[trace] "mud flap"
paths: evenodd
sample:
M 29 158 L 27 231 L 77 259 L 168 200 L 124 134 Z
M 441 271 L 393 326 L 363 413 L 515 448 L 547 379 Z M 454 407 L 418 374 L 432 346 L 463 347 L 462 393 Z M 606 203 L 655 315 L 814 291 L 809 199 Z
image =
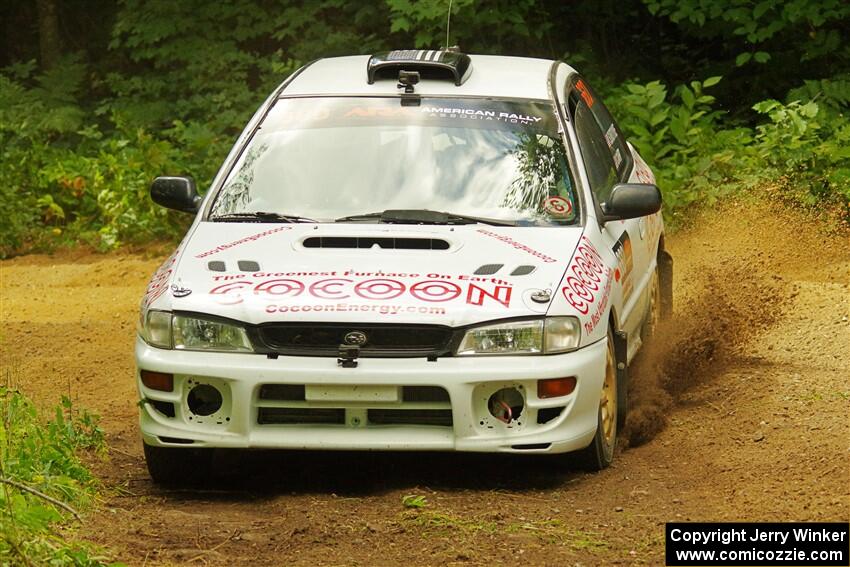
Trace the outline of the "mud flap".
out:
M 667 319 L 673 314 L 673 261 L 672 257 L 667 251 L 662 249 L 658 254 L 658 261 L 660 280 L 661 304 L 661 319 Z
M 618 428 L 623 427 L 628 411 L 628 366 L 627 333 L 623 331 L 616 331 L 613 338 L 617 369 L 617 412 Z

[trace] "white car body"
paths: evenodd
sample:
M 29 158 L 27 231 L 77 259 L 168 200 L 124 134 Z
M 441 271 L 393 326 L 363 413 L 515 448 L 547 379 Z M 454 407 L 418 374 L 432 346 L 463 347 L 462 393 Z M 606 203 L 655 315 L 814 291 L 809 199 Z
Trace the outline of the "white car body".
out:
M 610 329 L 628 347 L 623 366 L 637 353 L 649 313 L 651 286 L 663 240 L 662 213 L 601 223 L 572 123 L 566 117 L 565 93 L 578 74 L 568 65 L 547 60 L 471 55 L 474 71 L 463 85 L 424 79 L 416 87 L 417 95 L 547 100 L 557 105 L 559 126 L 572 158 L 581 216 L 574 226 L 511 226 L 427 224 L 209 222 L 210 201 L 238 160 L 241 152 L 277 100 L 290 97 L 398 95 L 394 82 L 364 80 L 368 56 L 321 59 L 288 80 L 257 111 L 223 165 L 184 240 L 153 277 L 142 301 L 141 326 L 151 311 L 201 314 L 257 329 L 270 324 L 342 325 L 354 332 L 376 325 L 435 325 L 456 330 L 505 319 L 562 316 L 578 317 L 581 329 L 579 347 L 561 354 L 415 357 L 358 357 L 354 368 L 340 364 L 337 355 L 309 356 L 264 353 L 210 352 L 160 348 L 138 336 L 135 351 L 138 370 L 173 374 L 173 391 L 148 388 L 136 373 L 141 403 L 141 431 L 144 443 L 150 447 L 412 450 L 560 453 L 584 449 L 595 439 Z M 445 249 L 307 248 L 304 242 L 315 237 L 421 239 L 446 242 Z M 515 389 L 523 397 L 521 417 L 505 421 L 491 411 L 490 396 L 502 389 Z M 263 418 L 285 409 L 337 411 L 334 423 L 279 423 Z M 186 401 L 190 391 L 203 383 L 221 392 L 221 407 L 209 415 L 195 415 Z M 575 376 L 575 388 L 569 395 L 543 398 L 537 396 L 538 380 Z M 630 167 L 622 182 L 654 183 L 653 174 L 630 144 Z M 280 385 L 303 387 L 303 398 L 272 395 Z M 416 399 L 416 387 L 441 387 L 448 395 Z M 426 418 L 392 421 L 400 415 L 393 410 L 420 412 Z M 427 411 L 444 419 L 430 424 Z

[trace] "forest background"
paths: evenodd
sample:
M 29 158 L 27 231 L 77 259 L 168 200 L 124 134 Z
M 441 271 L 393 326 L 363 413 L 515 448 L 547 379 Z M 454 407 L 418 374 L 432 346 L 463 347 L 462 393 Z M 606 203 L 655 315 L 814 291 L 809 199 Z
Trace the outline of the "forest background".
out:
M 226 2 L 151 0 L 41 0 L 0 3 L 0 240 L 0 256 L 83 244 L 102 250 L 179 238 L 189 219 L 154 205 L 148 197 L 149 182 L 159 174 L 190 174 L 205 189 L 246 121 L 274 87 L 301 65 L 318 57 L 369 53 L 398 48 L 437 48 L 446 44 L 447 0 L 302 1 L 234 0 Z M 847 225 L 850 190 L 850 4 L 841 0 L 452 0 L 450 42 L 466 52 L 559 58 L 579 69 L 602 94 L 628 136 L 655 171 L 664 196 L 667 216 L 674 224 L 688 217 L 688 211 L 746 191 L 773 192 L 776 197 Z

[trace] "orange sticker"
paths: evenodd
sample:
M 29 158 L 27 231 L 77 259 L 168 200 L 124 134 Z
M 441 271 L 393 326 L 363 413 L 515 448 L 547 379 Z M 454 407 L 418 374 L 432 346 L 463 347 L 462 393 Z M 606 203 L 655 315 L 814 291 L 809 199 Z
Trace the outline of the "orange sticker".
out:
M 583 81 L 584 80 L 580 80 L 576 83 L 576 87 L 581 94 L 582 99 L 584 100 L 588 107 L 592 107 L 594 103 L 594 99 L 587 86 Z

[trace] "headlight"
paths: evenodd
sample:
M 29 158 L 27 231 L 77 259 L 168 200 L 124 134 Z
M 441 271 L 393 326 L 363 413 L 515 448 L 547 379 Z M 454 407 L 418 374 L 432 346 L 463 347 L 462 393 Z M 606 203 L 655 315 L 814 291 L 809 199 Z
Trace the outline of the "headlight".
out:
M 150 310 L 146 315 L 140 331 L 141 337 L 150 345 L 163 349 L 202 350 L 232 352 L 254 352 L 244 328 L 239 326 L 220 322 L 179 315 L 174 315 L 170 312 Z
M 140 333 L 143 339 L 152 346 L 169 349 L 172 348 L 172 327 L 171 325 L 172 313 L 165 311 L 149 310 L 146 314 Z
M 545 319 L 544 340 L 544 353 L 556 353 L 565 352 L 576 349 L 579 345 L 581 334 L 581 329 L 579 320 L 575 317 L 550 317 Z
M 580 324 L 576 317 L 550 317 L 541 319 L 509 322 L 469 329 L 466 333 L 457 350 L 457 355 L 541 354 L 565 352 L 577 348 L 580 340 Z
M 173 320 L 173 344 L 175 349 L 192 350 L 202 350 L 236 352 L 252 352 L 253 350 L 244 328 L 226 323 L 178 315 L 174 315 Z

